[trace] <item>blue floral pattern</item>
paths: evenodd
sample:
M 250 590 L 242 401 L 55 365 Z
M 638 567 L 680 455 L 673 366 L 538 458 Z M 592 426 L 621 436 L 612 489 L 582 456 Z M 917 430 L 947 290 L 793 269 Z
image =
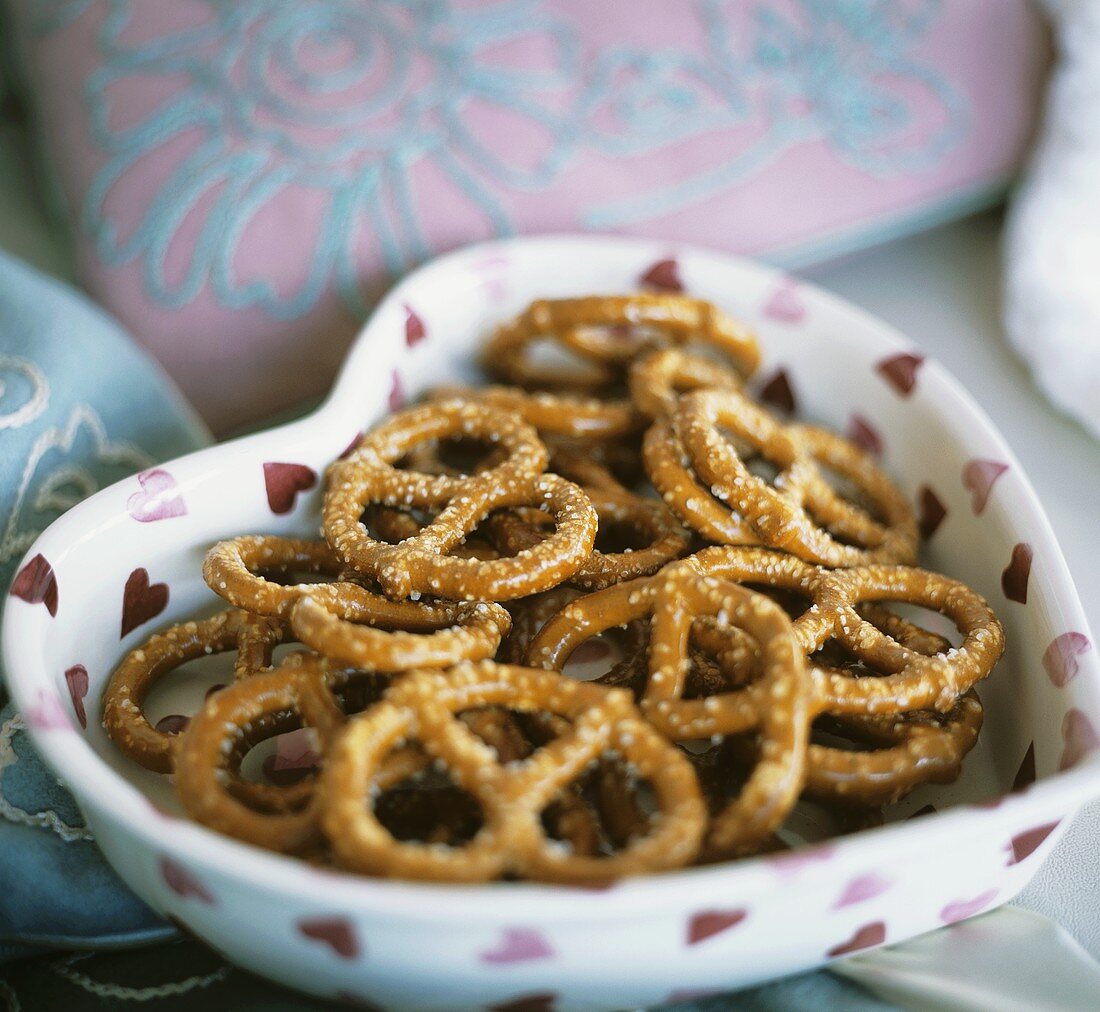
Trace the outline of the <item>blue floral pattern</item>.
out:
M 333 284 L 351 309 L 362 314 L 369 302 L 356 261 L 355 246 L 368 234 L 394 275 L 432 253 L 409 176 L 416 167 L 429 162 L 498 235 L 516 230 L 506 194 L 545 191 L 584 153 L 626 159 L 719 131 L 760 124 L 750 140 L 715 163 L 691 170 L 674 182 L 644 184 L 628 195 L 607 194 L 579 212 L 577 227 L 603 229 L 635 227 L 718 195 L 760 171 L 795 145 L 821 140 L 841 160 L 880 176 L 921 171 L 936 165 L 966 135 L 967 104 L 951 84 L 914 54 L 939 12 L 938 0 L 811 0 L 753 4 L 747 32 L 734 33 L 729 0 L 699 0 L 683 13 L 698 20 L 706 43 L 695 52 L 611 46 L 585 61 L 577 28 L 539 0 L 501 0 L 476 6 L 406 0 L 299 0 L 294 5 L 266 0 L 206 1 L 210 15 L 200 23 L 135 42 L 127 31 L 135 10 L 134 0 L 56 0 L 38 4 L 37 27 L 46 35 L 84 17 L 97 17 L 100 65 L 83 84 L 94 143 L 107 157 L 83 198 L 82 226 L 107 266 L 141 263 L 146 292 L 156 304 L 171 308 L 188 304 L 207 288 L 224 308 L 261 307 L 276 318 L 306 314 Z M 251 222 L 290 185 L 316 190 L 326 199 L 303 282 L 288 294 L 264 279 L 243 280 L 233 268 L 242 237 Z M 107 198 L 113 186 L 142 159 L 186 134 L 202 137 L 170 173 L 124 237 Z M 500 109 L 550 139 L 535 162 L 520 164 L 471 129 L 469 111 L 477 105 Z M 136 123 L 114 126 L 113 86 L 135 76 L 187 82 Z M 496 48 L 538 36 L 552 55 L 539 67 L 503 64 L 489 57 Z M 168 250 L 186 218 L 202 204 L 202 221 L 181 273 L 165 270 Z M 940 106 L 935 129 L 914 132 L 913 89 Z M 341 55 L 321 70 L 299 59 L 304 46 Z

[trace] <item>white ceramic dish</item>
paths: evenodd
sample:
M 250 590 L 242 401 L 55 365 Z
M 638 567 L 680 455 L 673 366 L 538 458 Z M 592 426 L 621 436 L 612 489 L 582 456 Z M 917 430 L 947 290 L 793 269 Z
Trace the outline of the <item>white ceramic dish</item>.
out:
M 140 896 L 252 970 L 317 995 L 354 997 L 388 1007 L 619 1008 L 740 986 L 809 967 L 870 945 L 895 942 L 1007 901 L 1029 881 L 1069 815 L 1099 791 L 1100 665 L 1067 570 L 1032 488 L 988 420 L 954 380 L 882 323 L 824 293 L 751 263 L 695 249 L 674 250 L 634 239 L 546 238 L 486 244 L 443 258 L 411 275 L 390 293 L 365 328 L 330 399 L 312 416 L 284 427 L 203 451 L 117 484 L 78 506 L 54 524 L 29 551 L 20 593 L 6 607 L 2 646 L 11 688 L 42 754 L 76 796 L 107 858 Z M 507 884 L 479 887 L 424 886 L 343 876 L 255 850 L 163 813 L 164 785 L 120 759 L 98 725 L 100 691 L 118 657 L 158 626 L 212 604 L 200 575 L 201 555 L 214 540 L 240 532 L 315 531 L 320 491 L 313 479 L 363 428 L 402 398 L 470 371 L 473 352 L 492 325 L 536 297 L 630 290 L 645 276 L 712 300 L 758 327 L 766 356 L 763 379 L 783 368 L 802 415 L 882 438 L 886 466 L 933 519 L 929 488 L 945 511 L 925 558 L 987 595 L 1007 627 L 1009 652 L 983 690 L 987 726 L 958 783 L 908 798 L 896 824 L 790 854 L 622 883 L 603 891 Z M 124 588 L 130 582 L 131 617 L 145 620 L 120 640 Z M 931 803 L 937 813 L 905 820 Z

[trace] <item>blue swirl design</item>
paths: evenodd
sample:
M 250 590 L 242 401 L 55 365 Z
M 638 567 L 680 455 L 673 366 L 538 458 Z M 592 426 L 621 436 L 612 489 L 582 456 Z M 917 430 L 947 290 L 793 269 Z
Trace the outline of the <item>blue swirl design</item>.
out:
M 393 275 L 432 255 L 409 174 L 429 161 L 500 236 L 515 232 L 506 196 L 547 190 L 581 152 L 620 158 L 641 156 L 692 138 L 755 124 L 754 138 L 722 160 L 669 185 L 652 185 L 582 210 L 577 226 L 601 229 L 637 226 L 708 199 L 750 178 L 795 144 L 824 140 L 837 157 L 876 176 L 921 172 L 934 166 L 965 137 L 967 106 L 953 86 L 912 54 L 939 14 L 939 0 L 798 0 L 790 4 L 756 3 L 746 33 L 735 39 L 725 0 L 697 0 L 694 10 L 707 40 L 700 53 L 612 46 L 584 64 L 576 29 L 536 0 L 499 0 L 474 8 L 440 0 L 234 0 L 204 0 L 210 16 L 195 27 L 168 29 L 150 41 L 132 41 L 126 34 L 137 0 L 41 0 L 35 25 L 45 35 L 81 17 L 97 17 L 100 65 L 83 84 L 93 141 L 107 158 L 83 198 L 81 227 L 105 265 L 141 264 L 147 295 L 162 307 L 183 307 L 206 289 L 226 308 L 260 307 L 276 318 L 294 318 L 310 311 L 332 285 L 355 314 L 365 313 L 369 303 L 353 250 L 364 241 L 376 244 Z M 292 294 L 280 294 L 268 280 L 240 280 L 233 267 L 245 228 L 289 186 L 317 191 L 327 198 L 303 281 Z M 132 232 L 123 239 L 108 207 L 108 194 L 134 165 L 186 134 L 201 138 L 167 176 Z M 535 164 L 519 166 L 489 147 L 467 124 L 473 104 L 495 108 L 530 124 L 551 141 Z M 184 79 L 187 84 L 133 126 L 112 126 L 112 88 L 134 76 Z M 547 67 L 502 66 L 485 57 L 494 48 L 536 36 L 547 42 L 552 57 Z M 201 206 L 201 223 L 181 276 L 169 277 L 164 263 L 182 223 Z M 930 95 L 941 109 L 934 131 L 914 137 L 912 93 Z M 305 45 L 340 52 L 342 59 L 320 71 L 299 59 Z

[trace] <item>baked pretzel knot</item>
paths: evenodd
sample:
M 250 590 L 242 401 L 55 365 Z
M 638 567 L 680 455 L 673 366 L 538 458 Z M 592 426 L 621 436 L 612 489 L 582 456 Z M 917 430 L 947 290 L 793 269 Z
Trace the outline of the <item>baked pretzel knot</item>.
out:
M 598 518 L 589 500 L 578 487 L 556 475 L 543 473 L 548 454 L 533 429 L 517 417 L 488 406 L 462 401 L 443 401 L 400 413 L 366 436 L 351 457 L 331 467 L 322 520 L 325 536 L 336 553 L 354 570 L 376 580 L 388 596 L 401 599 L 420 593 L 455 600 L 506 601 L 548 589 L 571 577 L 589 558 L 595 539 Z M 549 514 L 556 530 L 544 540 L 510 558 L 487 560 L 457 557 L 448 554 L 496 509 L 533 506 Z M 509 453 L 502 463 L 470 476 L 431 475 L 393 467 L 420 441 L 461 435 L 503 445 Z M 411 507 L 437 514 L 418 534 L 396 545 L 371 539 L 360 519 L 367 505 Z
M 638 715 L 626 693 L 568 679 L 556 673 L 483 662 L 460 665 L 446 673 L 418 672 L 406 676 L 388 692 L 384 702 L 351 721 L 334 747 L 321 780 L 322 822 L 340 863 L 357 871 L 390 876 L 453 881 L 486 881 L 509 873 L 546 881 L 600 880 L 683 865 L 694 857 L 705 827 L 705 810 L 690 764 Z M 620 851 L 605 857 L 583 855 L 546 836 L 540 815 L 593 762 L 610 753 L 620 756 L 652 787 L 658 812 L 648 835 L 630 840 Z M 481 826 L 464 845 L 448 847 L 396 840 L 380 821 L 371 806 L 371 787 L 391 750 L 415 740 L 481 808 Z M 486 706 L 562 718 L 565 730 L 525 759 L 502 765 L 497 755 L 456 716 Z
M 565 388 L 588 392 L 600 391 L 620 381 L 626 364 L 655 345 L 682 345 L 695 341 L 710 347 L 731 361 L 742 375 L 751 375 L 759 363 L 760 353 L 755 337 L 745 328 L 710 303 L 677 294 L 639 293 L 627 296 L 602 296 L 534 301 L 521 315 L 500 327 L 487 343 L 483 357 L 486 370 L 504 381 L 528 388 L 549 390 Z M 578 359 L 573 367 L 540 363 L 532 354 L 534 344 L 552 338 Z
M 669 506 L 685 522 L 710 539 L 739 544 L 757 540 L 807 560 L 834 567 L 913 561 L 916 553 L 917 529 L 913 512 L 887 476 L 855 445 L 826 431 L 807 426 L 784 425 L 738 391 L 706 389 L 680 396 L 670 422 L 657 422 L 647 435 L 644 450 L 651 478 Z M 883 520 L 879 521 L 864 507 L 839 495 L 826 480 L 823 467 L 840 474 Z M 777 476 L 770 481 L 754 472 L 749 464 L 753 456 L 777 469 Z M 730 432 L 737 446 L 723 434 Z

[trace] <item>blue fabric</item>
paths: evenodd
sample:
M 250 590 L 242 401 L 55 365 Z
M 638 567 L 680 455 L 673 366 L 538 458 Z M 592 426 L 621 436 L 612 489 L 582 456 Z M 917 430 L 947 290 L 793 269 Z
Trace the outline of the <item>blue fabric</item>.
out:
M 78 294 L 0 253 L 0 588 L 8 589 L 18 562 L 38 534 L 63 511 L 96 490 L 157 461 L 198 448 L 209 440 L 204 428 L 157 366 L 132 344 L 116 323 Z M 8 704 L 0 712 L 0 959 L 45 947 L 111 946 L 165 937 L 173 933 L 134 896 L 100 858 L 73 800 L 36 757 L 19 717 Z M 7 702 L 0 671 L 0 704 Z

